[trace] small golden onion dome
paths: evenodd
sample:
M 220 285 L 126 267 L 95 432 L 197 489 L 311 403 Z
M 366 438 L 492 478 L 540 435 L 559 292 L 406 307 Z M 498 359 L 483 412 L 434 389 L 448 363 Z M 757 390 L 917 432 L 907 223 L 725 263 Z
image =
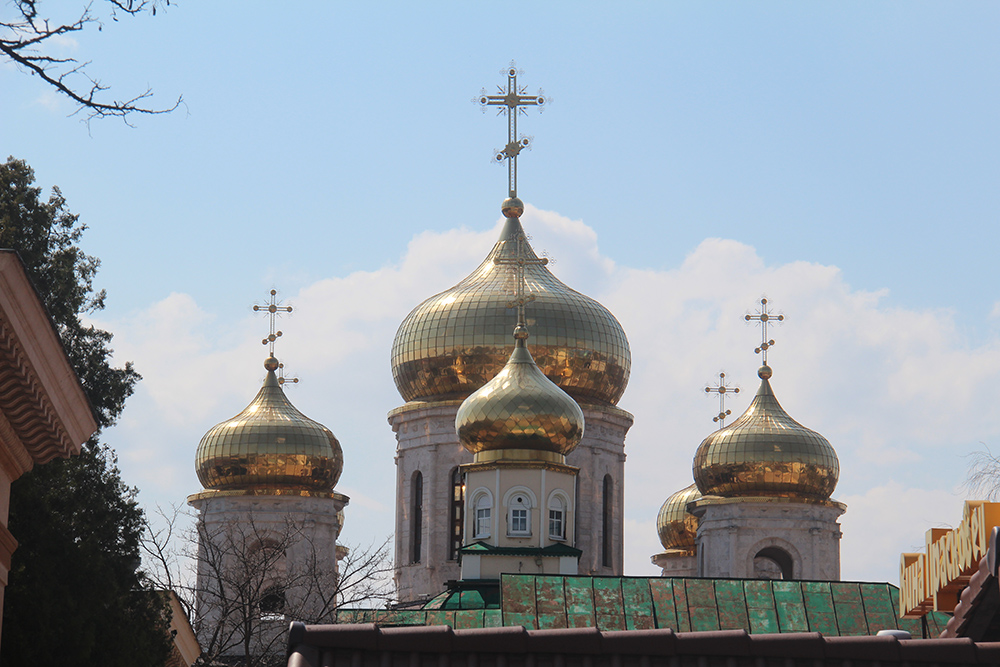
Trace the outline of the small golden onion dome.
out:
M 525 344 L 527 331 L 519 326 L 515 331 L 515 347 L 507 363 L 495 377 L 464 400 L 456 415 L 456 431 L 463 446 L 480 460 L 491 458 L 540 458 L 560 461 L 579 444 L 584 432 L 584 415 L 576 401 L 545 376 L 535 363 Z
M 496 258 L 515 258 L 517 250 L 517 237 L 524 232 L 516 215 L 524 208 L 518 199 L 503 202 L 509 215 L 498 242 L 480 266 L 457 285 L 422 302 L 402 321 L 392 347 L 391 365 L 396 386 L 405 401 L 463 398 L 484 385 L 504 367 L 509 353 L 510 300 L 514 283 L 512 267 L 494 264 Z M 628 341 L 621 325 L 603 305 L 561 283 L 544 265 L 528 263 L 524 268 L 526 292 L 534 298 L 528 323 L 533 335 L 532 351 L 539 367 L 553 382 L 583 403 L 616 404 L 625 390 L 629 378 L 631 359 Z M 526 257 L 534 260 L 538 256 L 527 246 Z
M 701 497 L 696 484 L 692 484 L 687 487 L 671 495 L 660 508 L 657 519 L 657 528 L 660 541 L 665 550 L 676 549 L 694 549 L 698 525 L 698 518 L 687 511 L 687 505 Z
M 199 480 L 205 489 L 224 490 L 258 490 L 331 492 L 338 480 L 343 469 L 343 454 L 339 442 L 329 429 L 303 415 L 287 399 L 275 374 L 278 364 L 276 359 L 269 357 L 265 362 L 267 376 L 262 387 L 249 406 L 236 416 L 218 424 L 208 431 L 199 443 L 196 456 L 196 467 Z
M 828 501 L 835 488 L 839 477 L 839 462 L 835 451 L 827 439 L 793 420 L 778 403 L 769 383 L 772 372 L 765 364 L 758 372 L 761 382 L 760 388 L 748 409 L 730 425 L 710 434 L 699 446 L 693 461 L 693 473 L 699 491 L 704 495 L 716 495 L 725 497 L 768 496 Z

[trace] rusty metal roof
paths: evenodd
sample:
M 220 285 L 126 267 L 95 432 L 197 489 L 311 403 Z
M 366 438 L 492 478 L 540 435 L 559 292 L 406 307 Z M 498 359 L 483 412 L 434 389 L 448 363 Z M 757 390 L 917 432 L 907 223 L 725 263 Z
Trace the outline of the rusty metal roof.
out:
M 592 627 L 602 631 L 617 631 L 673 628 L 677 633 L 742 629 L 751 634 L 819 632 L 828 637 L 872 635 L 883 629 L 904 629 L 916 637 L 923 636 L 920 620 L 898 619 L 898 588 L 888 583 L 645 577 L 608 577 L 525 575 L 503 575 L 501 579 L 499 609 L 485 581 L 472 593 L 466 583 L 444 594 L 423 610 L 343 610 L 338 613 L 338 623 L 375 622 L 384 625 L 446 625 L 456 629 L 523 626 L 529 629 L 550 629 Z M 944 614 L 932 613 L 927 616 L 927 637 L 941 634 L 949 618 Z

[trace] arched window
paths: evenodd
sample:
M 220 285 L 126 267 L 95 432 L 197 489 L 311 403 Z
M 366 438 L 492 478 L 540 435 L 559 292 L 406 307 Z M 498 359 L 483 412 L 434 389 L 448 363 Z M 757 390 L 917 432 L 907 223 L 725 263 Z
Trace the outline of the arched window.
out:
M 563 499 L 557 495 L 553 495 L 549 501 L 548 508 L 549 530 L 549 538 L 555 540 L 566 540 L 566 505 Z
M 793 578 L 793 559 L 786 551 L 777 547 L 766 547 L 756 554 L 753 561 L 754 569 L 754 578 L 760 579 L 789 580 Z
M 604 476 L 603 484 L 602 505 L 602 566 L 607 567 L 612 567 L 613 535 L 612 536 L 613 524 L 613 482 L 610 474 Z
M 416 471 L 413 476 L 411 486 L 411 524 L 410 528 L 411 536 L 411 544 L 410 563 L 419 563 L 421 559 L 422 541 L 422 529 L 423 485 L 422 474 L 420 471 Z
M 489 538 L 491 534 L 492 524 L 492 499 L 489 493 L 484 491 L 478 494 L 475 500 L 474 506 L 475 518 L 474 534 L 475 539 L 480 539 Z
M 284 613 L 286 602 L 284 590 L 279 585 L 272 585 L 265 590 L 259 602 L 259 608 L 261 620 L 284 620 Z
M 457 560 L 459 551 L 463 543 L 463 531 L 465 496 L 465 489 L 462 472 L 456 467 L 452 470 L 450 499 L 451 515 L 451 538 L 449 548 L 449 560 Z
M 530 499 L 526 494 L 520 493 L 516 493 L 510 500 L 508 508 L 508 535 L 513 536 L 522 537 L 531 535 L 531 524 L 530 520 L 531 512 L 531 504 Z

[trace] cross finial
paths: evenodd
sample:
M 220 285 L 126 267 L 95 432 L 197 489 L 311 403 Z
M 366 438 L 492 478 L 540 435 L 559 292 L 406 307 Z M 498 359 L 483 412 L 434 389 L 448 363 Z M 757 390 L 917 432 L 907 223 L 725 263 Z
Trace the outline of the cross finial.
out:
M 517 198 L 517 157 L 521 150 L 530 147 L 533 138 L 523 135 L 517 136 L 517 116 L 526 113 L 526 107 L 531 106 L 541 107 L 547 102 L 543 92 L 540 88 L 537 95 L 525 95 L 527 87 L 518 85 L 517 76 L 522 73 L 516 67 L 515 62 L 511 61 L 510 65 L 500 73 L 508 75 L 506 89 L 499 85 L 497 95 L 488 95 L 484 87 L 477 100 L 484 112 L 488 106 L 498 106 L 498 115 L 506 114 L 508 118 L 508 142 L 505 148 L 495 152 L 494 160 L 498 163 L 508 160 L 508 176 L 509 198 Z
M 286 383 L 298 383 L 300 379 L 296 378 L 289 378 L 284 375 L 284 364 L 279 362 L 278 367 L 278 381 L 279 385 L 283 385 Z
M 262 345 L 269 345 L 269 353 L 272 358 L 274 355 L 274 343 L 278 337 L 282 336 L 282 331 L 275 331 L 275 322 L 280 313 L 285 312 L 292 313 L 292 306 L 281 306 L 280 301 L 276 299 L 276 289 L 270 290 L 270 302 L 267 304 L 255 304 L 252 309 L 256 312 L 264 312 L 269 319 L 269 335 L 262 340 Z
M 755 349 L 755 353 L 762 354 L 763 365 L 767 366 L 767 350 L 775 344 L 775 340 L 767 338 L 767 331 L 768 323 L 772 321 L 782 322 L 784 319 L 784 314 L 773 315 L 768 307 L 768 300 L 765 298 L 760 298 L 760 308 L 757 308 L 756 315 L 746 314 L 745 319 L 747 322 L 754 321 L 760 322 L 762 334 L 762 342 L 760 346 Z
M 737 387 L 731 387 L 725 379 L 725 373 L 720 371 L 718 383 L 714 386 L 706 386 L 703 390 L 707 393 L 718 393 L 720 402 L 720 411 L 718 415 L 713 418 L 713 422 L 721 422 L 720 428 L 724 427 L 726 417 L 730 415 L 732 411 L 725 408 L 725 398 L 728 393 L 738 394 L 741 390 Z
M 512 258 L 496 257 L 493 262 L 498 265 L 506 265 L 514 267 L 516 280 L 515 298 L 507 303 L 508 308 L 518 307 L 518 320 L 514 335 L 519 344 L 529 336 L 525 323 L 524 306 L 535 299 L 535 295 L 525 295 L 524 289 L 525 285 L 524 269 L 526 265 L 546 265 L 549 260 L 545 258 L 530 257 L 526 255 L 524 247 L 527 243 L 523 232 L 517 232 L 516 237 L 516 255 Z

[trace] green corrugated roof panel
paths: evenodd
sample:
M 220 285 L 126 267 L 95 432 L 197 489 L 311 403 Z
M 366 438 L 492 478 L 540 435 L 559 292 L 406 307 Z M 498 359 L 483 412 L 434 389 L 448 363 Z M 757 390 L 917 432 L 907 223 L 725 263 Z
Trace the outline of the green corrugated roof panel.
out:
M 781 633 L 796 632 L 806 632 L 810 630 L 806 614 L 806 610 L 800 582 L 786 581 L 771 581 L 779 627 Z
M 624 603 L 622 593 L 621 578 L 613 577 L 598 577 L 593 579 L 594 600 L 597 628 L 602 631 L 626 630 Z
M 715 580 L 715 596 L 718 606 L 719 626 L 721 630 L 742 629 L 749 629 L 749 623 L 747 605 L 744 589 L 741 580 Z
M 484 616 L 485 610 L 461 610 L 455 612 L 453 629 L 465 629 L 480 628 L 484 627 Z
M 661 628 L 678 628 L 677 614 L 673 589 L 673 579 L 667 578 L 653 578 L 648 581 L 654 610 L 656 627 Z
M 501 608 L 503 612 L 504 625 L 517 625 L 508 621 L 508 616 L 529 616 L 533 618 L 536 614 L 535 599 L 535 577 L 524 575 L 501 575 Z
M 566 603 L 567 621 L 568 627 L 596 627 L 596 618 L 593 591 L 593 580 L 589 577 L 565 577 L 564 582 L 564 592 Z
M 500 609 L 486 609 L 483 614 L 483 627 L 502 627 L 503 623 L 502 612 Z
M 743 584 L 748 616 L 748 625 L 747 632 L 752 633 L 779 633 L 781 630 L 776 610 L 775 601 L 770 580 L 743 580 Z
M 622 580 L 622 590 L 624 606 L 626 629 L 631 630 L 652 629 L 656 628 L 648 578 L 629 577 Z
M 691 631 L 714 631 L 720 629 L 718 610 L 718 605 L 715 598 L 715 592 L 714 579 L 685 579 L 684 585 L 686 589 L 688 610 L 691 627 Z
M 455 615 L 459 612 L 438 610 L 436 611 L 426 611 L 426 625 L 447 625 L 455 628 Z
M 535 580 L 535 599 L 538 629 L 561 629 L 567 627 L 566 610 L 566 602 L 562 576 L 538 576 Z
M 830 582 L 816 582 L 808 581 L 801 583 L 807 618 L 810 632 L 818 632 L 830 636 L 837 635 L 839 631 L 837 618 L 833 603 Z
M 868 623 L 859 585 L 857 582 L 832 582 L 830 586 L 836 618 L 837 625 L 840 636 L 861 636 L 869 634 Z
M 869 634 L 875 634 L 880 630 L 898 628 L 898 620 L 896 612 L 891 600 L 889 587 L 887 584 L 861 583 L 859 587 L 864 607 Z

